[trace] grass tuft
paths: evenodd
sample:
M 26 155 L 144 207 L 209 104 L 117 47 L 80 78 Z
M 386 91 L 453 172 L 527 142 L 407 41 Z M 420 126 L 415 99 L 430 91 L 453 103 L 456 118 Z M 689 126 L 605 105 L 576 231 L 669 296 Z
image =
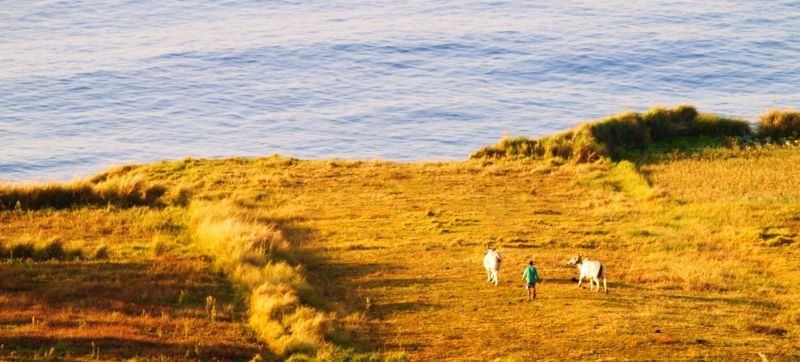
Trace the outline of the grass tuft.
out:
M 760 121 L 758 127 L 758 134 L 763 137 L 770 137 L 774 139 L 785 138 L 796 138 L 800 137 L 800 112 L 793 110 L 779 110 L 776 109 L 768 111 L 760 117 Z
M 12 259 L 27 259 L 32 258 L 36 255 L 36 251 L 34 245 L 29 242 L 25 242 L 27 243 L 22 243 L 14 245 L 7 249 L 11 252 L 5 257 Z
M 124 208 L 136 206 L 163 206 L 162 196 L 168 191 L 166 187 L 155 184 L 150 184 L 141 176 L 124 175 L 119 177 L 111 178 L 104 178 L 97 182 L 83 180 L 65 184 L 56 184 L 8 186 L 0 186 L 0 210 L 15 210 L 20 211 L 46 209 L 69 209 L 90 206 L 106 206 L 111 205 Z M 180 196 L 175 200 L 180 201 Z
M 39 249 L 35 259 L 40 260 L 62 260 L 66 259 L 68 253 L 65 250 L 62 241 L 58 239 L 54 239 L 47 243 Z
M 150 252 L 152 257 L 161 257 L 169 253 L 173 249 L 173 245 L 169 242 L 168 238 L 160 234 L 155 234 L 152 239 L 149 246 L 150 248 Z
M 274 227 L 243 216 L 233 202 L 199 203 L 191 205 L 190 211 L 195 223 L 195 238 L 198 244 L 213 255 L 218 266 L 233 281 L 249 290 L 249 324 L 278 356 L 287 356 L 297 353 L 313 353 L 330 347 L 324 336 L 331 331 L 331 319 L 322 312 L 303 305 L 301 296 L 309 287 L 299 268 L 276 260 L 277 252 L 286 250 L 288 245 L 281 232 Z
M 105 244 L 100 244 L 102 245 L 99 245 L 93 250 L 91 254 L 91 258 L 95 260 L 105 260 L 110 258 L 110 256 L 108 248 Z
M 61 260 L 71 260 L 82 257 L 83 253 L 80 248 L 74 249 L 66 249 L 63 241 L 59 239 L 54 239 L 44 243 L 38 242 L 28 239 L 9 244 L 0 241 L 0 258 L 14 260 L 27 260 L 38 261 Z

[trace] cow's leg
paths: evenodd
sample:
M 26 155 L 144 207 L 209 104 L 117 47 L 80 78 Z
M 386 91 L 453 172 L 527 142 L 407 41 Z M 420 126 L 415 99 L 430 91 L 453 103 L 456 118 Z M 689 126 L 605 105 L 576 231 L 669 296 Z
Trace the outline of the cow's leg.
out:
M 578 286 L 581 287 L 583 278 L 585 277 L 581 274 L 579 277 L 579 279 Z
M 498 277 L 498 272 L 496 269 L 493 273 L 494 285 L 497 286 L 499 282 Z
M 604 276 L 603 280 L 604 288 L 604 292 L 607 294 L 608 293 L 607 288 L 606 279 Z M 599 287 L 598 285 L 598 289 L 599 291 Z
M 488 269 L 486 269 L 487 277 L 487 282 L 491 282 L 492 281 L 491 278 L 492 278 L 491 271 Z

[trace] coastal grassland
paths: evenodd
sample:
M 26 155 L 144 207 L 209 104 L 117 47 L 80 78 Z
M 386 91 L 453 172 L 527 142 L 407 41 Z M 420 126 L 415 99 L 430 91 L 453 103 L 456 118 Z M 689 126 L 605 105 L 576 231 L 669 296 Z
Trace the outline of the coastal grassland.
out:
M 329 360 L 359 357 L 363 360 L 379 357 L 370 353 L 354 354 L 350 349 L 327 342 L 338 335 L 329 315 L 306 303 L 315 299 L 313 289 L 305 282 L 301 266 L 291 259 L 292 222 L 261 212 L 244 198 L 229 194 L 230 188 L 220 190 L 217 183 L 196 182 L 190 186 L 152 183 L 163 192 L 144 203 L 119 203 L 112 197 L 92 198 L 109 184 L 126 185 L 116 179 L 135 180 L 134 187 L 125 187 L 121 197 L 147 194 L 152 176 L 130 172 L 140 166 L 129 166 L 98 175 L 90 180 L 62 184 L 7 186 L 0 189 L 0 196 L 17 205 L 0 213 L 0 269 L 4 275 L 0 305 L 3 333 L 0 339 L 1 359 L 160 360 L 274 360 L 314 358 Z M 405 360 L 402 353 L 385 355 L 384 360 Z M 189 208 L 188 195 L 197 192 L 197 198 Z M 57 195 L 58 202 L 48 201 L 47 195 Z
M 118 208 L 117 207 L 8 211 L 0 213 L 0 331 L 0 360 L 126 360 L 134 358 L 179 360 L 248 359 L 261 352 L 262 345 L 242 323 L 246 318 L 246 308 L 241 302 L 240 293 L 231 282 L 218 273 L 209 259 L 200 254 L 187 235 L 183 220 L 185 212 L 173 207 L 155 209 L 147 207 Z
M 277 156 L 257 159 L 185 160 L 132 167 L 123 174 L 193 195 L 191 206 L 133 207 L 91 207 L 2 212 L 3 245 L 61 241 L 65 250 L 81 250 L 80 259 L 6 261 L 3 273 L 29 273 L 4 280 L 2 356 L 43 356 L 54 347 L 54 355 L 90 358 L 97 345 L 103 359 L 125 359 L 135 355 L 149 359 L 247 359 L 259 353 L 266 359 L 341 358 L 408 355 L 411 360 L 643 359 L 647 358 L 753 360 L 760 352 L 771 360 L 792 360 L 800 355 L 794 342 L 800 331 L 800 284 L 793 261 L 797 259 L 800 191 L 796 188 L 800 153 L 796 148 L 766 147 L 757 150 L 714 148 L 698 153 L 661 154 L 635 162 L 556 163 L 543 160 L 482 160 L 442 163 L 398 163 L 378 161 L 303 161 Z M 564 264 L 577 253 L 604 261 L 608 269 L 610 294 L 593 294 L 575 285 L 576 270 Z M 505 258 L 499 288 L 485 283 L 480 260 L 487 245 L 497 246 Z M 544 279 L 535 302 L 526 302 L 518 274 L 528 259 L 535 259 Z
M 740 123 L 680 107 L 621 117 L 584 127 L 603 129 L 598 155 L 556 136 L 569 152 L 540 157 L 508 157 L 524 151 L 522 139 L 500 148 L 504 155 L 485 155 L 463 162 L 306 161 L 285 157 L 185 160 L 122 167 L 70 185 L 5 187 L 0 190 L 5 207 L 0 213 L 0 250 L 2 278 L 0 358 L 73 358 L 98 359 L 245 360 L 257 355 L 264 360 L 520 360 L 630 359 L 711 360 L 800 360 L 800 278 L 796 264 L 800 246 L 800 153 L 794 138 L 766 144 L 760 131 L 734 137 L 727 130 L 742 131 Z M 607 266 L 610 294 L 595 294 L 576 286 L 577 271 L 565 262 L 576 254 L 603 261 Z M 56 192 L 69 202 L 47 203 L 41 189 L 88 185 L 90 195 L 112 183 L 141 185 L 134 191 L 87 198 Z M 487 246 L 497 247 L 505 258 L 498 288 L 486 283 L 480 260 Z M 544 279 L 535 302 L 527 302 L 520 278 L 523 265 L 534 259 Z M 627 128 L 645 132 L 644 142 L 629 153 L 611 141 Z M 127 194 L 142 202 L 120 202 Z M 146 189 L 162 190 L 148 198 Z M 714 131 L 697 135 L 695 129 Z
M 712 148 L 702 152 L 645 158 L 639 163 L 605 161 L 587 164 L 564 164 L 535 160 L 482 160 L 448 163 L 396 163 L 377 161 L 303 161 L 280 157 L 210 161 L 192 160 L 179 177 L 169 171 L 174 163 L 148 165 L 138 171 L 163 184 L 191 184 L 207 179 L 196 191 L 199 198 L 229 199 L 244 207 L 259 210 L 279 227 L 297 248 L 293 258 L 304 267 L 307 283 L 315 287 L 336 322 L 343 326 L 342 338 L 357 351 L 408 352 L 412 360 L 631 358 L 750 360 L 762 353 L 772 360 L 795 360 L 800 353 L 794 343 L 798 333 L 798 281 L 792 262 L 797 257 L 798 211 L 797 167 L 800 156 L 796 148 L 766 147 L 759 149 Z M 592 294 L 575 286 L 576 270 L 564 265 L 568 257 L 578 253 L 607 262 L 611 294 Z M 537 302 L 527 303 L 517 274 L 528 259 L 535 259 L 544 278 Z M 486 284 L 480 261 L 487 244 L 497 246 L 506 258 L 499 288 Z

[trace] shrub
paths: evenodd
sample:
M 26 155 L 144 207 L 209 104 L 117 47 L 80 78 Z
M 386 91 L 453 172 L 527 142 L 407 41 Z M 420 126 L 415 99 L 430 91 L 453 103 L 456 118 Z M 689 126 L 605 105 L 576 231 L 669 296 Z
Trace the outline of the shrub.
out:
M 712 114 L 699 114 L 693 106 L 684 105 L 671 109 L 655 107 L 644 113 L 625 112 L 595 121 L 584 123 L 571 130 L 551 136 L 534 139 L 519 137 L 502 139 L 497 145 L 484 147 L 472 154 L 470 158 L 475 159 L 530 158 L 549 158 L 558 157 L 577 162 L 591 162 L 607 157 L 618 160 L 643 151 L 655 143 L 673 143 L 680 139 L 706 137 L 719 138 L 751 135 L 750 127 L 745 121 L 720 117 Z
M 159 206 L 163 203 L 161 199 L 168 189 L 160 185 L 150 185 L 140 176 L 125 175 L 114 178 L 103 177 L 101 181 L 94 183 L 90 181 L 79 181 L 63 184 L 54 183 L 38 185 L 0 186 L 0 210 L 20 209 L 25 210 L 34 210 L 50 208 L 55 209 L 66 209 L 87 206 L 101 206 L 114 205 L 120 207 L 145 206 Z
M 687 131 L 686 136 L 693 137 L 707 137 L 719 139 L 730 137 L 744 137 L 753 135 L 749 124 L 745 121 L 734 119 L 721 117 L 713 114 L 705 113 L 699 115 Z
M 689 129 L 698 116 L 698 111 L 692 106 L 686 105 L 682 105 L 672 109 L 667 109 L 659 107 L 652 108 L 641 115 L 642 122 L 649 130 L 650 140 L 654 142 L 668 141 L 675 137 L 686 136 Z
M 538 156 L 538 141 L 523 137 L 515 137 L 513 138 L 506 138 L 501 141 L 499 147 L 505 151 L 505 153 L 510 157 L 525 157 Z
M 795 138 L 800 137 L 800 112 L 792 110 L 771 110 L 761 116 L 758 129 L 758 135 L 763 137 L 782 138 L 791 137 Z
M 586 145 L 593 144 L 603 145 L 599 149 L 605 152 L 604 154 L 613 158 L 619 158 L 622 154 L 628 150 L 643 150 L 651 141 L 650 137 L 638 113 L 632 112 L 626 112 L 599 121 L 583 125 L 580 129 L 584 132 L 588 132 L 591 136 L 591 142 L 587 139 Z

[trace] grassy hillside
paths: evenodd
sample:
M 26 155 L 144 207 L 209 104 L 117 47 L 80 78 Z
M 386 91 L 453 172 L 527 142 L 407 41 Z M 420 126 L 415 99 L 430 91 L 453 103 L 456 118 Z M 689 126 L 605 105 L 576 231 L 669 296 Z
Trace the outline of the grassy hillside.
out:
M 658 141 L 620 159 L 600 157 L 589 164 L 548 157 L 479 157 L 465 162 L 407 163 L 330 160 L 304 161 L 284 157 L 166 162 L 115 169 L 86 181 L 63 185 L 0 188 L 0 256 L 0 292 L 0 358 L 4 359 L 161 360 L 307 360 L 494 360 L 637 359 L 800 360 L 800 277 L 796 263 L 800 249 L 800 148 L 791 138 L 769 143 L 730 138 L 723 142 L 666 140 L 682 147 L 678 152 Z M 576 253 L 606 262 L 610 294 L 596 294 L 577 287 L 577 270 L 565 262 Z M 486 283 L 480 259 L 488 245 L 497 247 L 505 259 L 498 288 Z M 533 258 L 543 278 L 537 301 L 527 302 L 521 280 L 522 267 Z M 750 137 L 766 137 L 759 128 Z

